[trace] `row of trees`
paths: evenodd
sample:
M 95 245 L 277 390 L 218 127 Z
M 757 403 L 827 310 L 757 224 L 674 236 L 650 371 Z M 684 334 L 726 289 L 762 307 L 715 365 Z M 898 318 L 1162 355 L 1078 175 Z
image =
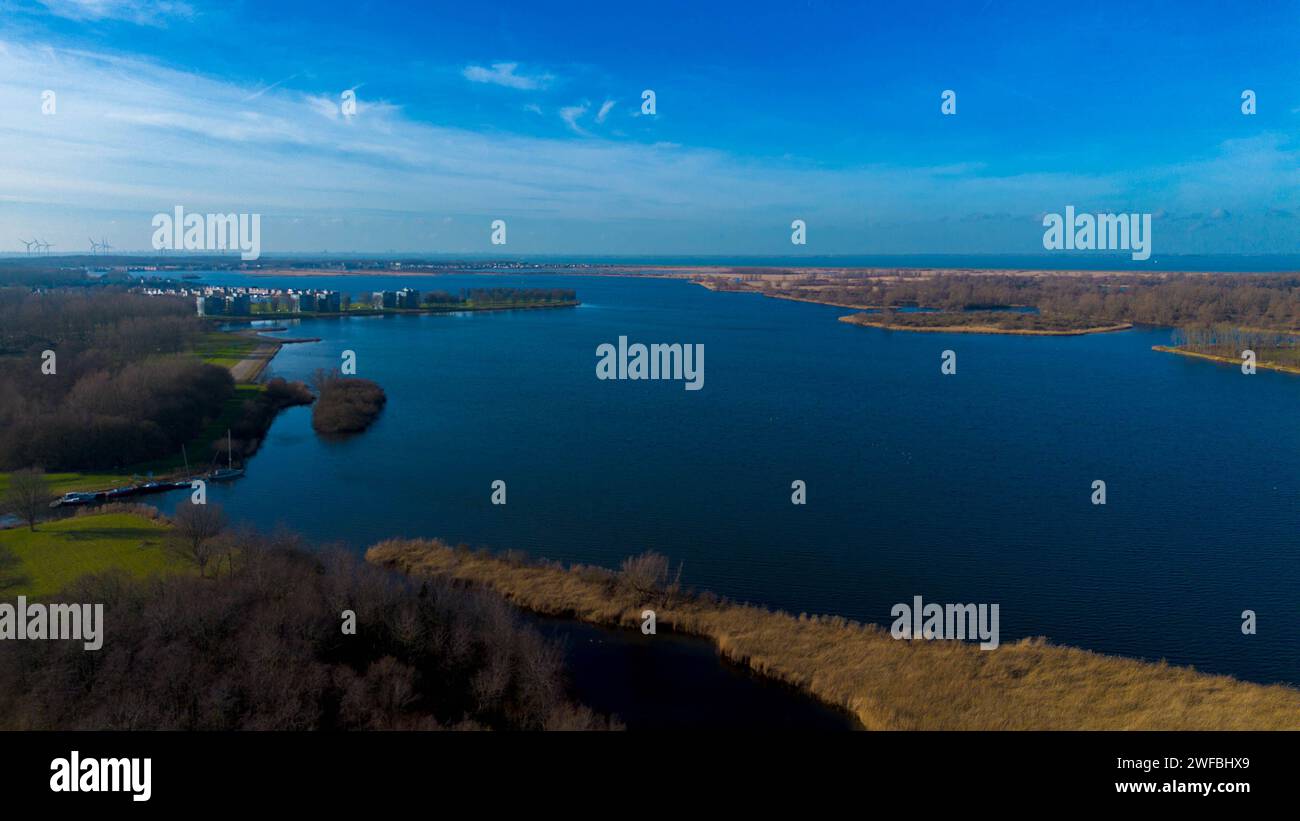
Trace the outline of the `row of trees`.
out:
M 458 294 L 454 295 L 446 291 L 434 291 L 423 294 L 421 300 L 423 304 L 434 306 L 451 306 L 470 303 L 479 304 L 532 304 L 539 303 L 572 302 L 577 300 L 576 290 L 559 288 L 492 288 L 490 289 L 461 289 Z
M 1211 325 L 1192 325 L 1176 329 L 1173 334 L 1172 344 L 1192 351 L 1229 357 L 1236 360 L 1244 350 L 1253 350 L 1258 355 L 1271 361 L 1300 361 L 1300 339 L 1296 335 L 1273 332 L 1256 329 L 1245 329 L 1231 325 L 1220 323 Z
M 50 287 L 80 285 L 88 284 L 82 266 L 71 266 L 63 267 L 48 260 L 49 259 L 29 258 L 8 259 L 0 263 L 0 286 Z

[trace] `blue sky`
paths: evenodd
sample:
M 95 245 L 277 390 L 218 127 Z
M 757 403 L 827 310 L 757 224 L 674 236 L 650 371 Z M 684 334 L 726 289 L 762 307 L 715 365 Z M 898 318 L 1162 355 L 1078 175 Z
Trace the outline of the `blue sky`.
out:
M 264 250 L 608 255 L 1041 253 L 1042 215 L 1064 210 L 1152 212 L 1155 254 L 1300 252 L 1300 13 L 1297 3 L 924 3 L 539 3 L 208 3 L 197 0 L 0 0 L 0 250 L 21 250 L 16 238 L 36 234 L 64 250 L 86 250 L 86 236 L 106 236 L 120 249 L 148 248 L 152 215 L 180 204 L 189 210 L 262 213 Z M 808 223 L 808 245 L 791 246 L 789 223 L 798 217 Z M 508 220 L 508 246 L 489 245 L 489 223 Z M 355 90 L 357 115 L 339 114 L 340 93 Z M 940 93 L 957 92 L 957 115 L 940 114 Z M 1257 93 L 1258 114 L 1240 113 L 1243 88 Z M 655 116 L 639 111 L 644 88 L 657 93 Z M 57 113 L 41 114 L 41 91 L 56 92 Z

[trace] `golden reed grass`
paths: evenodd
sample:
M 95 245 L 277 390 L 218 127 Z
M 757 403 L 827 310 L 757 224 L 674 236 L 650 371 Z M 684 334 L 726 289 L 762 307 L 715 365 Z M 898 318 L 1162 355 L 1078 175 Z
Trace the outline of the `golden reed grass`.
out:
M 661 595 L 648 602 L 618 583 L 618 575 L 600 568 L 529 563 L 512 557 L 452 548 L 438 540 L 389 540 L 369 549 L 367 560 L 416 577 L 439 576 L 494 590 L 526 610 L 606 625 L 638 626 L 643 608 L 655 609 L 658 627 L 709 637 L 724 656 L 767 676 L 797 686 L 825 702 L 848 710 L 866 729 L 1180 729 L 1191 730 L 1300 729 L 1300 690 L 1280 685 L 1265 686 L 1161 663 L 1150 663 L 1049 644 L 1041 639 L 1021 640 L 988 652 L 963 642 L 894 640 L 886 630 L 837 617 L 793 615 L 711 597 Z

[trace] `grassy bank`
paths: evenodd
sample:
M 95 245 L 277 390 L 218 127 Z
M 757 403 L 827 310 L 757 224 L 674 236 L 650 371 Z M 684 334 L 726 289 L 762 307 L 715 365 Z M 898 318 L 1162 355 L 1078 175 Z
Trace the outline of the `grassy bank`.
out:
M 416 576 L 449 578 L 496 590 L 517 605 L 536 612 L 603 624 L 633 626 L 646 606 L 656 610 L 659 627 L 710 637 L 724 656 L 771 677 L 798 686 L 830 704 L 848 709 L 869 729 L 1300 729 L 1300 690 L 1281 686 L 1262 686 L 1167 665 L 1141 662 L 1027 640 L 986 652 L 963 642 L 897 641 L 878 626 L 853 623 L 839 617 L 796 616 L 705 596 L 647 597 L 624 589 L 612 572 L 596 568 L 537 564 L 463 550 L 454 550 L 439 541 L 390 541 L 371 547 L 367 560 Z
M 110 473 L 46 473 L 45 477 L 54 493 L 60 495 L 72 491 L 91 491 L 115 486 L 130 480 L 130 476 Z M 1 472 L 0 477 L 0 499 L 7 494 L 10 478 L 9 472 Z
M 251 334 L 222 331 L 210 331 L 203 336 L 195 346 L 193 353 L 204 362 L 226 368 L 233 371 L 238 364 L 245 359 L 264 341 Z
M 35 598 L 52 596 L 81 575 L 119 568 L 139 578 L 161 573 L 190 572 L 189 567 L 163 551 L 162 540 L 168 529 L 165 524 L 142 515 L 127 513 L 107 513 L 76 517 L 39 524 L 35 533 L 23 527 L 0 531 L 0 550 L 10 550 L 17 560 L 15 567 L 6 569 L 0 588 L 7 599 L 20 594 Z

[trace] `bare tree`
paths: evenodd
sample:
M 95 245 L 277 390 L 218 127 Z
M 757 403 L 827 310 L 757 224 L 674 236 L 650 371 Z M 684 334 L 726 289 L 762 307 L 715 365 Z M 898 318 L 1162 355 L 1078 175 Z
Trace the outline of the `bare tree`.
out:
M 206 567 L 222 553 L 218 538 L 224 531 L 227 525 L 223 509 L 218 505 L 197 504 L 181 504 L 173 518 L 173 528 L 168 541 L 168 548 L 172 554 L 198 566 L 200 577 L 206 577 Z
M 624 559 L 621 565 L 619 579 L 625 587 L 643 597 L 656 593 L 668 582 L 669 562 L 667 557 L 653 551 L 648 551 L 637 556 Z
M 50 487 L 43 470 L 39 468 L 30 468 L 11 472 L 8 491 L 5 498 L 5 507 L 13 512 L 28 523 L 30 530 L 35 531 L 35 524 L 42 514 L 48 511 L 50 505 L 56 498 Z

